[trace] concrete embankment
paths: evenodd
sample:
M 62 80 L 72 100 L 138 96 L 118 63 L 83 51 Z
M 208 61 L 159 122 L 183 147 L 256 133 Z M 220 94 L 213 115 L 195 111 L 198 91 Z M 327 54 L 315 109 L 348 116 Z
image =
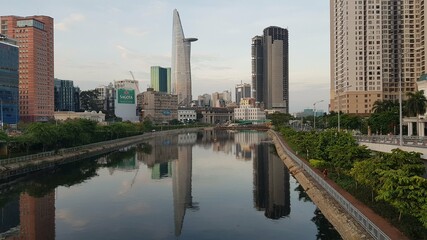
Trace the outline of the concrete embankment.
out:
M 141 135 L 124 138 L 120 139 L 82 146 L 77 148 L 69 149 L 72 151 L 65 151 L 61 150 L 56 154 L 49 156 L 39 158 L 35 158 L 27 161 L 22 161 L 0 165 L 0 181 L 7 181 L 25 174 L 41 170 L 46 169 L 95 156 L 98 155 L 112 152 L 130 145 L 141 143 L 150 138 L 157 135 L 163 135 L 195 132 L 201 130 L 201 128 L 192 128 L 190 129 L 180 129 L 145 133 Z
M 345 239 L 375 239 L 347 212 L 341 206 L 324 188 L 319 185 L 313 177 L 312 177 L 287 154 L 284 148 L 287 147 L 282 137 L 269 130 L 269 135 L 272 139 L 278 154 L 291 173 L 298 181 L 312 200 L 324 215 L 340 234 Z M 352 204 L 380 228 L 391 239 L 407 239 L 402 233 L 388 223 L 387 221 L 376 214 L 362 203 L 357 200 L 344 190 L 328 179 L 325 179 L 328 183 Z M 322 174 L 317 170 L 313 170 L 319 174 Z

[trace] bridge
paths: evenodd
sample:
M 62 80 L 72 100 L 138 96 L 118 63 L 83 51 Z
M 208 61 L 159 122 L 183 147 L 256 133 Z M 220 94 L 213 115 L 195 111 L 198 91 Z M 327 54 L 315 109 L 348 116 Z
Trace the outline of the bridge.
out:
M 392 149 L 399 148 L 405 151 L 409 151 L 420 152 L 423 159 L 427 159 L 427 137 L 415 136 L 402 136 L 402 145 L 400 142 L 399 136 L 395 135 L 375 135 L 371 136 L 363 135 L 356 135 L 355 138 L 359 144 L 364 145 L 373 150 L 383 152 L 391 152 Z

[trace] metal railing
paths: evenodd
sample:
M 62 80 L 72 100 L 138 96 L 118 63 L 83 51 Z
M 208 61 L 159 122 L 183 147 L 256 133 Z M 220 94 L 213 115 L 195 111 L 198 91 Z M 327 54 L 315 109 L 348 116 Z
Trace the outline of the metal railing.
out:
M 124 138 L 100 142 L 74 147 L 69 148 L 61 149 L 57 151 L 49 151 L 36 154 L 28 155 L 19 157 L 4 159 L 0 159 L 0 165 L 4 165 L 25 162 L 27 162 L 46 157 L 49 157 L 57 155 L 61 155 L 74 152 L 87 150 L 90 149 L 100 147 L 104 145 L 113 144 L 119 143 L 119 142 L 142 138 L 143 137 L 145 138 L 151 136 L 151 133 L 147 133 L 143 135 L 140 135 Z
M 325 181 L 322 176 L 318 174 L 309 166 L 293 153 L 280 141 L 278 141 L 288 156 L 310 175 L 320 185 L 328 192 L 330 196 L 334 198 L 358 223 L 370 234 L 373 238 L 383 240 L 390 239 L 380 228 L 373 223 L 362 213 L 345 198 Z M 276 131 L 271 131 L 277 139 L 280 139 Z
M 382 144 L 399 145 L 399 136 L 393 135 L 374 135 L 370 136 L 364 135 L 357 135 L 356 134 L 355 139 L 359 142 L 377 143 Z M 402 145 L 407 146 L 416 147 L 427 148 L 427 137 L 411 136 L 405 136 L 401 139 L 403 140 Z
M 145 139 L 153 136 L 155 134 L 152 132 L 146 132 L 142 134 L 129 137 L 116 139 L 84 145 L 79 146 L 75 147 L 60 149 L 57 151 L 49 151 L 36 154 L 28 155 L 19 157 L 4 159 L 0 159 L 0 166 L 10 164 L 25 162 L 27 162 L 46 157 L 49 157 L 57 155 L 61 155 L 74 152 L 87 150 L 93 148 L 99 147 L 103 145 L 114 144 L 135 139 L 135 140 L 140 139 Z M 166 134 L 186 132 L 190 130 L 197 130 L 202 129 L 197 127 L 191 129 L 187 128 L 179 129 L 175 129 L 156 132 L 156 134 Z

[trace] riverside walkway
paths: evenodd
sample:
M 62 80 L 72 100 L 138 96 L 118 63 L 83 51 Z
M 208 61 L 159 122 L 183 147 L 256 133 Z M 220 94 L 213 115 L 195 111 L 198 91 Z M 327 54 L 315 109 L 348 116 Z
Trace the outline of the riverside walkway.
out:
M 340 233 L 344 239 L 369 239 L 368 235 L 373 239 L 409 239 L 393 226 L 386 220 L 377 214 L 371 209 L 356 199 L 330 179 L 324 177 L 320 171 L 311 167 L 307 161 L 299 157 L 289 148 L 281 135 L 274 131 L 270 130 L 269 133 L 275 143 L 279 155 L 291 172 L 303 186 L 306 191 L 322 212 Z M 368 236 L 364 235 L 356 226 L 363 227 Z M 314 191 L 315 194 L 309 192 Z

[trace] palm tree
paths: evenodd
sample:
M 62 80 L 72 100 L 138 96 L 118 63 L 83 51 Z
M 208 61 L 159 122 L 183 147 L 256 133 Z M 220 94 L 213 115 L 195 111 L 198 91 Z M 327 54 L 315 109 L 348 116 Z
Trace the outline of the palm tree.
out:
M 426 113 L 427 99 L 425 95 L 423 90 L 419 90 L 421 91 L 413 92 L 409 92 L 406 94 L 408 98 L 406 102 L 407 112 L 409 116 L 413 116 L 424 115 L 422 114 Z
M 379 100 L 375 101 L 372 108 L 372 112 L 377 113 L 381 113 L 390 111 L 393 112 L 397 112 L 397 111 L 399 108 L 399 104 L 397 101 L 391 100 Z

